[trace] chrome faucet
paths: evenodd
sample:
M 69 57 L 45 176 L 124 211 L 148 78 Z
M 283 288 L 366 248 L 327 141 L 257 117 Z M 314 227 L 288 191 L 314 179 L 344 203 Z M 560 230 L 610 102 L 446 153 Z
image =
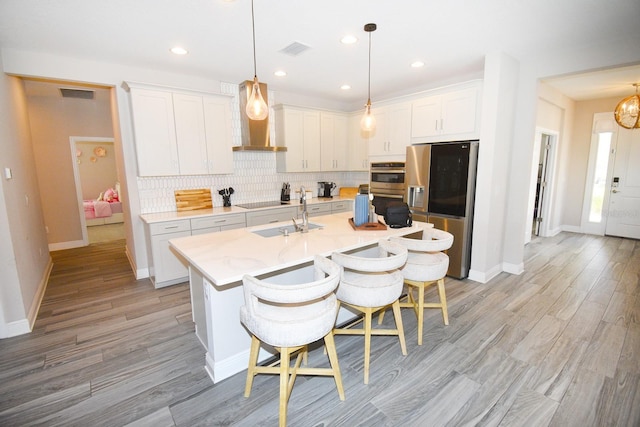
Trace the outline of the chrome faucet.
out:
M 299 225 L 295 220 L 295 218 L 291 218 L 295 227 L 296 231 L 299 231 L 303 233 L 308 233 L 308 216 L 306 196 L 306 191 L 304 186 L 301 186 L 300 191 L 300 202 L 303 206 L 302 217 L 302 225 Z

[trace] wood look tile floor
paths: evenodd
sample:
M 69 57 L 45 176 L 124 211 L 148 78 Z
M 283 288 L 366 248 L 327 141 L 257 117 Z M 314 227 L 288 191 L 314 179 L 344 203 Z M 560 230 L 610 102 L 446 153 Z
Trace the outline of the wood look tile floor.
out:
M 337 336 L 336 340 L 347 400 L 340 402 L 332 378 L 298 377 L 289 404 L 289 426 L 640 426 L 640 241 L 565 233 L 554 237 L 536 239 L 526 246 L 525 272 L 518 276 L 503 273 L 486 284 L 446 279 L 451 326 L 444 326 L 439 311 L 431 310 L 426 314 L 423 346 L 417 346 L 415 314 L 403 309 L 408 355 L 403 357 L 396 337 L 373 337 L 370 385 L 362 384 L 363 337 Z M 146 280 L 135 281 L 125 255 L 123 240 L 53 253 L 54 266 L 33 333 L 0 341 L 0 426 L 273 426 L 278 420 L 278 379 L 274 376 L 257 375 L 250 398 L 243 398 L 244 372 L 214 385 L 204 371 L 204 352 L 194 334 L 187 283 L 157 290 Z M 327 363 L 321 348 L 311 352 L 310 363 Z M 392 321 L 393 316 L 385 316 L 385 323 Z

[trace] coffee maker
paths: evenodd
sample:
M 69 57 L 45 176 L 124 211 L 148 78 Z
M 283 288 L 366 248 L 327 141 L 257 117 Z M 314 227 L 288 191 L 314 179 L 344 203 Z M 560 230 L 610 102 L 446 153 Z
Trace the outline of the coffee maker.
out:
M 333 182 L 318 182 L 318 197 L 321 198 L 332 198 L 332 197 L 331 193 L 334 188 L 336 188 L 336 184 Z

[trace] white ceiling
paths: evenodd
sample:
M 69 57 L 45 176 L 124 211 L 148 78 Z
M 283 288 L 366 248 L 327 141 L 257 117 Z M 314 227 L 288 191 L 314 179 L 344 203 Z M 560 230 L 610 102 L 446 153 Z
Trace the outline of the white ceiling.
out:
M 411 0 L 326 0 L 314 2 L 298 0 L 255 0 L 255 22 L 258 77 L 273 90 L 307 95 L 353 105 L 363 105 L 367 96 L 368 36 L 363 29 L 364 23 L 375 22 L 379 28 L 372 35 L 371 60 L 371 95 L 373 101 L 483 76 L 483 57 L 489 52 L 502 51 L 517 59 L 545 58 L 547 54 L 598 52 L 606 55 L 605 47 L 616 46 L 629 52 L 629 63 L 637 66 L 550 79 L 549 83 L 576 100 L 632 94 L 631 83 L 640 82 L 640 1 L 636 0 L 484 0 L 480 1 L 458 0 L 437 1 Z M 253 78 L 253 65 L 250 0 L 195 0 L 0 0 L 0 48 L 13 48 L 170 71 L 235 83 Z M 294 58 L 279 51 L 294 42 L 305 44 L 309 49 Z M 174 56 L 168 50 L 178 44 L 190 50 L 187 56 Z M 356 35 L 360 41 L 353 45 L 342 45 L 339 40 L 346 34 Z M 409 65 L 416 60 L 425 61 L 426 67 L 414 70 Z M 279 69 L 287 71 L 287 77 L 277 77 L 272 74 Z M 342 84 L 352 85 L 351 91 L 339 90 Z M 625 64 L 611 64 L 617 68 Z

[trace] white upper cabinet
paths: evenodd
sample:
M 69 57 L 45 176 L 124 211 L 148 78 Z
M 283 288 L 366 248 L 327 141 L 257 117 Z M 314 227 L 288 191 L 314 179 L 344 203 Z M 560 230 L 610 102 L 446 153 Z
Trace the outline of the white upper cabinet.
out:
M 213 174 L 232 173 L 232 166 L 230 97 L 225 95 L 209 94 L 176 90 L 169 88 L 127 83 L 131 94 L 132 110 L 139 176 L 157 176 Z
M 477 139 L 479 135 L 478 128 L 478 97 L 478 89 L 474 87 L 466 89 L 430 96 L 414 101 L 412 105 L 411 132 L 411 143 L 469 139 Z
M 287 146 L 287 152 L 277 152 L 277 172 L 315 172 L 321 170 L 320 125 L 320 111 L 291 106 L 279 105 L 274 108 L 276 117 L 276 138 L 278 146 Z
M 407 102 L 392 104 L 381 108 L 373 109 L 373 113 L 376 121 L 376 129 L 369 137 L 369 156 L 404 156 L 406 153 L 406 146 L 411 144 L 411 104 Z
M 343 114 L 323 111 L 320 116 L 321 122 L 321 157 L 321 171 L 344 171 L 349 170 L 348 159 L 347 116 Z
M 173 102 L 171 92 L 131 88 L 131 100 L 133 115 L 134 133 L 137 155 L 138 170 L 140 176 L 156 176 L 179 175 L 178 153 L 173 110 Z

